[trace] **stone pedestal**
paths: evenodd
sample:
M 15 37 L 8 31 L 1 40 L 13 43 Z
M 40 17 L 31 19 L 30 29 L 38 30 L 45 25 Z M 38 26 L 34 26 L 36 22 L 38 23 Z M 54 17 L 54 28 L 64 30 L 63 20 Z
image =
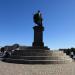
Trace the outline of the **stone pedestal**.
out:
M 34 31 L 34 41 L 32 45 L 34 47 L 38 47 L 43 48 L 44 46 L 43 39 L 43 35 L 44 27 L 42 26 L 35 26 L 33 27 Z

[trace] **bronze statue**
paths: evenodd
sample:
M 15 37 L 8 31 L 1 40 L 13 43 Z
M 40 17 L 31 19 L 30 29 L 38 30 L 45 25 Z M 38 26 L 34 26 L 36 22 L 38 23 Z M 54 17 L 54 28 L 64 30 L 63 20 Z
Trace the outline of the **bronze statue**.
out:
M 34 14 L 33 18 L 35 23 L 40 26 L 42 26 L 42 22 L 43 18 L 42 20 L 42 15 L 39 10 L 36 14 Z

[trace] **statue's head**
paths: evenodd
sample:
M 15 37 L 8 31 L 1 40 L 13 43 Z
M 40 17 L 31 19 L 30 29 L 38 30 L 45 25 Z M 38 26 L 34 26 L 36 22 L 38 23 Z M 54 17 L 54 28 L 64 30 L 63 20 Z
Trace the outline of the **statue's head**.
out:
M 38 12 L 34 14 L 33 18 L 35 23 L 40 26 L 42 25 L 42 17 L 40 11 L 38 9 Z
M 37 13 L 40 13 L 40 11 L 39 9 Z

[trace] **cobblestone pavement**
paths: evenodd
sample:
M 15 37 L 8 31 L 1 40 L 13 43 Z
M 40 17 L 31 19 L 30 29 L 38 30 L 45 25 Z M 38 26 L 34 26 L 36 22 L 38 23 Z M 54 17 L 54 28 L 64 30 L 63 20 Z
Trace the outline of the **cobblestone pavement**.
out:
M 0 75 L 75 75 L 75 62 L 67 64 L 55 64 L 41 65 L 42 64 L 38 65 L 34 65 L 20 64 L 16 64 L 1 62 L 0 60 Z

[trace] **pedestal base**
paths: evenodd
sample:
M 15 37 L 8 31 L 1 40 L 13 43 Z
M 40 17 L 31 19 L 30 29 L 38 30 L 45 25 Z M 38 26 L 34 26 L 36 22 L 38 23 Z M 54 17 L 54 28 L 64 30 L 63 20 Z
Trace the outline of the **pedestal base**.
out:
M 72 62 L 72 58 L 71 58 L 61 51 L 54 51 L 46 50 L 36 49 L 38 50 L 34 49 L 36 50 L 15 50 L 15 51 L 11 56 L 7 58 L 3 58 L 3 61 L 13 63 L 26 64 L 57 64 L 68 63 Z
M 34 31 L 34 41 L 32 45 L 34 47 L 41 47 L 39 48 L 44 47 L 43 36 L 44 27 L 42 26 L 35 26 L 33 27 Z
M 42 42 L 33 42 L 33 47 L 40 47 L 40 48 L 44 47 L 44 43 Z

